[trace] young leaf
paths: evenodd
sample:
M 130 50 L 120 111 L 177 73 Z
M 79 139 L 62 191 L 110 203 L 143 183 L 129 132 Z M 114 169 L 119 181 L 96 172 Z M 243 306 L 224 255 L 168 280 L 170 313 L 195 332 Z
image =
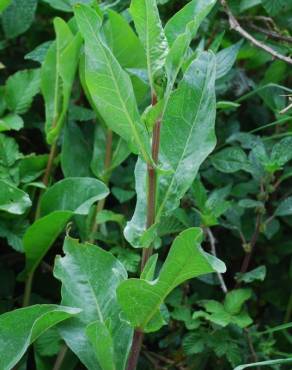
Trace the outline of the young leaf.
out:
M 146 127 L 140 118 L 130 78 L 127 73 L 123 70 L 111 51 L 102 39 L 99 29 L 101 25 L 101 19 L 97 13 L 91 8 L 81 4 L 75 7 L 75 15 L 79 29 L 85 41 L 85 71 L 84 73 L 85 83 L 92 101 L 98 111 L 108 126 L 128 142 L 132 148 L 140 152 L 143 157 L 146 161 L 151 161 L 149 136 Z
M 165 31 L 167 39 L 170 45 L 173 45 L 177 37 L 185 33 L 187 25 L 191 24 L 191 38 L 194 38 L 197 31 L 201 23 L 211 10 L 216 2 L 215 0 L 192 0 L 173 16 L 167 23 L 165 27 Z
M 106 186 L 98 180 L 91 178 L 68 178 L 55 184 L 43 195 L 41 203 L 41 218 L 34 222 L 27 230 L 23 238 L 24 247 L 26 258 L 25 274 L 29 273 L 35 270 L 41 260 L 74 214 L 84 215 L 88 214 L 91 206 L 97 201 L 104 198 L 108 195 L 108 190 Z
M 57 257 L 54 274 L 62 283 L 62 304 L 75 306 L 82 309 L 81 313 L 65 325 L 61 325 L 60 332 L 69 347 L 80 359 L 89 370 L 103 369 L 124 369 L 132 338 L 132 330 L 125 322 L 121 321 L 121 312 L 116 299 L 116 287 L 128 277 L 126 271 L 120 262 L 109 253 L 94 245 L 88 244 L 79 244 L 77 240 L 67 237 L 64 244 L 65 257 Z M 106 350 L 109 357 L 105 356 L 105 343 L 109 345 Z
M 39 92 L 40 84 L 40 69 L 32 69 L 28 70 L 20 71 L 9 77 L 6 82 L 5 90 L 5 94 L 7 105 L 11 111 L 17 114 L 25 114 L 30 107 L 32 103 L 33 97 Z
M 9 183 L 3 180 L 0 180 L 0 210 L 11 214 L 20 215 L 24 213 L 31 205 L 31 201 L 28 194 Z
M 204 252 L 200 247 L 200 243 L 202 240 L 202 230 L 198 228 L 192 228 L 184 231 L 176 238 L 171 248 L 167 258 L 160 272 L 159 277 L 155 280 L 150 282 L 142 279 L 130 279 L 120 284 L 117 291 L 118 301 L 132 326 L 144 331 L 149 332 L 158 330 L 164 323 L 164 321 L 159 310 L 164 300 L 171 291 L 177 286 L 187 280 L 201 275 L 213 272 L 225 272 L 225 267 L 224 263 L 212 256 Z
M 148 75 L 152 92 L 155 92 L 155 80 L 157 76 L 157 72 L 161 70 L 164 65 L 165 59 L 168 52 L 168 45 L 160 19 L 157 7 L 156 0 L 131 0 L 130 12 L 133 18 L 138 35 L 144 46 L 146 54 Z
M 53 143 L 59 135 L 65 119 L 69 103 L 70 96 L 79 58 L 81 43 L 81 38 L 79 34 L 73 35 L 68 25 L 60 18 L 55 18 L 54 23 L 56 37 L 56 41 L 50 46 L 44 62 L 41 69 L 41 89 L 44 97 L 46 109 L 46 130 L 47 140 L 49 144 Z
M 34 342 L 41 334 L 51 327 L 79 313 L 80 309 L 45 304 L 47 305 L 37 305 L 15 310 L 4 314 L 0 316 L 0 343 L 1 349 L 0 366 L 2 370 L 10 370 L 18 363 L 30 344 Z

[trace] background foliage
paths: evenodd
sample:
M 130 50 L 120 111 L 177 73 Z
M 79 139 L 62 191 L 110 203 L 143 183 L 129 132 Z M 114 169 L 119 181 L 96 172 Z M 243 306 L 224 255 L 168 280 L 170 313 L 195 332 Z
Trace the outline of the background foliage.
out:
M 223 276 L 214 274 L 190 280 L 175 288 L 166 299 L 163 316 L 167 323 L 157 332 L 146 335 L 138 369 L 232 369 L 244 363 L 292 357 L 291 317 L 292 313 L 292 191 L 292 127 L 291 90 L 292 72 L 291 65 L 254 46 L 229 27 L 228 19 L 221 5 L 216 3 L 209 15 L 203 21 L 191 45 L 190 60 L 200 51 L 208 49 L 216 53 L 217 146 L 201 167 L 198 175 L 174 212 L 161 223 L 155 245 L 159 254 L 158 267 L 162 265 L 174 237 L 187 228 L 201 226 L 204 230 L 203 248 L 226 262 L 227 272 Z M 75 279 L 65 267 L 71 257 L 76 265 L 76 274 L 83 274 L 82 262 L 96 258 L 85 250 L 82 259 L 70 237 L 65 247 L 72 255 L 58 258 L 53 276 L 54 256 L 61 254 L 65 234 L 81 239 L 94 241 L 119 259 L 111 262 L 120 272 L 120 280 L 138 275 L 141 258 L 139 249 L 132 248 L 123 235 L 123 228 L 133 215 L 136 199 L 134 168 L 137 157 L 117 134 L 111 136 L 112 153 L 111 164 L 107 163 L 109 135 L 100 116 L 93 109 L 84 86 L 84 77 L 79 69 L 80 79 L 74 77 L 77 68 L 76 56 L 80 54 L 81 41 L 59 17 L 68 22 L 73 29 L 78 26 L 71 20 L 73 4 L 91 1 L 55 0 L 1 0 L 0 75 L 0 312 L 4 313 L 22 306 L 24 277 L 34 275 L 31 304 L 47 304 L 30 313 L 32 322 L 36 323 L 40 315 L 48 315 L 57 323 L 80 312 L 54 304 L 61 302 L 61 280 L 63 284 L 62 304 L 67 306 L 66 285 L 69 279 Z M 131 20 L 128 0 L 101 3 L 106 13 L 104 32 L 116 58 L 131 78 L 140 113 L 148 106 L 150 97 L 142 46 L 127 25 Z M 256 38 L 284 56 L 292 53 L 292 2 L 285 0 L 229 0 L 229 7 L 245 29 Z M 23 358 L 18 369 L 51 369 L 64 342 L 55 326 L 44 333 L 37 327 L 30 337 L 39 337 Z M 158 0 L 163 25 L 188 2 L 175 0 Z M 83 365 L 72 352 L 68 350 L 62 369 L 82 369 Z M 77 329 L 92 315 L 85 308 L 84 319 L 72 318 Z M 157 116 L 152 110 L 144 118 L 150 128 Z M 60 326 L 63 338 L 74 341 L 64 323 Z M 133 219 L 126 234 L 128 240 L 133 240 L 135 227 Z M 52 160 L 53 178 L 46 178 L 46 167 Z M 61 113 L 53 126 L 55 101 Z M 55 158 L 50 158 L 48 143 L 55 145 Z M 64 192 L 77 194 L 74 201 L 64 198 Z M 158 76 L 158 81 L 149 82 L 164 87 L 164 76 Z M 121 128 L 119 133 L 124 140 L 132 134 Z M 49 188 L 39 204 L 37 200 L 46 187 Z M 97 225 L 90 236 L 92 221 L 97 218 Z M 271 369 L 283 369 L 286 365 L 274 364 Z M 98 201 L 101 207 L 97 213 L 92 205 Z M 122 81 L 123 92 L 127 94 L 128 84 Z M 154 70 L 160 61 L 153 55 Z M 80 30 L 85 40 L 88 29 Z M 34 222 L 35 213 L 42 218 Z M 124 119 L 118 114 L 111 119 Z M 53 83 L 56 95 L 51 94 Z M 57 36 L 57 45 L 51 45 Z M 24 345 L 19 337 L 20 349 Z M 120 312 L 110 312 L 113 317 Z

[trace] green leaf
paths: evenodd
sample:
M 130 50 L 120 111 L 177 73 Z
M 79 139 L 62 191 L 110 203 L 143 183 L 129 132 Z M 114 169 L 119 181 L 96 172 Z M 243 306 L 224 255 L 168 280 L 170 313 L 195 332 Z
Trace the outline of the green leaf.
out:
M 278 359 L 265 361 L 253 363 L 238 366 L 233 370 L 243 370 L 247 368 L 253 368 L 257 366 L 263 366 L 278 365 L 282 364 L 291 363 L 292 361 L 291 357 L 289 360 L 289 358 L 287 359 Z
M 139 151 L 146 161 L 151 161 L 149 137 L 146 127 L 140 118 L 130 78 L 127 73 L 123 70 L 111 51 L 103 41 L 99 32 L 101 24 L 101 20 L 99 16 L 94 10 L 87 6 L 81 4 L 75 7 L 75 16 L 81 33 L 85 41 L 85 83 L 94 105 L 109 127 L 128 142 L 132 148 Z
M 220 51 L 216 54 L 216 79 L 222 78 L 223 77 L 227 75 L 227 74 L 231 69 L 236 60 L 237 55 L 241 47 L 243 41 L 239 41 L 239 42 L 231 46 Z
M 80 314 L 60 327 L 60 332 L 69 347 L 80 359 L 89 370 L 108 369 L 124 369 L 132 339 L 132 330 L 125 322 L 121 321 L 121 312 L 117 303 L 115 291 L 118 285 L 128 277 L 123 265 L 109 253 L 94 245 L 88 244 L 79 244 L 78 241 L 67 237 L 64 246 L 65 258 L 57 257 L 54 274 L 62 283 L 62 304 L 74 306 L 83 309 Z M 105 356 L 105 349 L 109 355 L 114 354 L 111 358 Z M 111 346 L 106 349 L 106 342 Z M 98 328 L 98 332 L 94 332 Z
M 27 230 L 23 238 L 24 247 L 26 258 L 26 263 L 25 270 L 23 274 L 27 274 L 35 270 L 42 259 L 70 219 L 75 214 L 84 215 L 88 214 L 91 206 L 97 201 L 104 198 L 108 195 L 108 189 L 103 183 L 96 179 L 83 177 L 85 178 L 68 178 L 58 182 L 48 189 L 41 199 L 41 218 L 35 221 Z
M 40 177 L 40 176 L 45 170 L 48 160 L 48 155 L 44 154 L 45 155 L 32 155 L 34 154 L 23 157 L 20 161 L 19 164 L 19 171 L 20 179 L 21 183 L 29 183 L 35 180 Z
M 27 193 L 21 190 L 4 180 L 0 180 L 0 210 L 11 214 L 20 215 L 24 213 L 31 205 L 31 201 Z
M 204 52 L 190 65 L 178 87 L 172 94 L 168 103 L 161 128 L 160 161 L 168 172 L 159 174 L 159 190 L 157 201 L 156 219 L 158 223 L 161 218 L 167 216 L 178 207 L 180 200 L 191 185 L 197 174 L 199 167 L 213 149 L 216 142 L 214 127 L 216 106 L 214 85 L 215 81 L 215 58 L 213 54 Z M 140 238 L 145 230 L 146 220 L 145 214 L 147 191 L 146 165 L 138 161 L 135 172 L 137 200 L 134 216 L 125 229 L 125 235 L 128 241 L 135 247 L 141 246 Z
M 292 137 L 288 137 L 281 140 L 273 146 L 273 148 L 271 154 L 271 161 L 275 166 L 279 167 L 279 168 L 283 166 L 289 161 L 292 159 Z
M 12 0 L 0 0 L 0 14 L 9 6 Z
M 19 151 L 18 145 L 15 140 L 15 139 L 4 135 L 0 133 L 0 164 L 4 166 L 5 167 L 9 167 L 13 165 L 20 157 L 21 159 L 21 155 Z
M 78 3 L 91 4 L 95 1 L 93 0 L 42 0 L 47 3 L 53 8 L 66 12 L 72 12 L 73 10 L 73 6 Z
M 81 43 L 81 38 L 79 34 L 73 35 L 68 25 L 60 18 L 55 18 L 54 23 L 56 37 L 56 41 L 50 47 L 41 68 L 41 90 L 44 97 L 46 110 L 46 125 L 45 125 L 47 141 L 50 145 L 56 140 L 59 135 L 64 123 L 69 104 L 70 97 L 79 58 Z
M 92 176 L 92 172 L 90 169 L 90 164 L 92 152 L 88 138 L 84 135 L 82 131 L 76 123 L 72 121 L 71 123 L 70 121 L 65 125 L 64 132 L 62 149 L 61 158 L 61 162 L 62 170 L 66 178 L 67 177 L 88 177 Z
M 49 49 L 53 42 L 51 41 L 47 41 L 39 45 L 29 53 L 25 55 L 24 59 L 28 60 L 32 60 L 41 64 L 44 62 L 46 55 Z
M 224 307 L 226 311 L 233 315 L 239 314 L 242 308 L 242 305 L 249 299 L 250 299 L 252 292 L 250 289 L 237 289 L 231 291 L 227 293 L 224 302 Z
M 160 19 L 157 7 L 156 0 L 131 0 L 130 12 L 133 18 L 138 35 L 144 46 L 146 54 L 148 75 L 152 92 L 155 92 L 155 80 L 159 71 L 163 68 L 168 50 L 168 45 Z
M 9 6 L 6 8 L 2 14 L 2 24 L 6 38 L 14 38 L 28 30 L 34 20 L 35 13 L 37 6 L 37 0 L 12 0 Z
M 191 38 L 194 38 L 199 27 L 201 23 L 211 10 L 216 2 L 215 0 L 192 0 L 173 16 L 167 23 L 165 27 L 165 31 L 167 39 L 170 45 L 173 45 L 176 39 L 181 35 L 185 33 L 187 26 L 191 26 Z
M 137 36 L 124 17 L 116 12 L 109 9 L 108 14 L 108 21 L 104 27 L 104 31 L 109 45 L 114 55 L 122 67 L 127 68 L 142 68 L 142 69 L 146 67 L 146 57 L 145 52 L 143 46 L 141 42 Z
M 30 70 L 26 70 L 20 71 L 12 75 L 7 79 L 6 84 L 5 90 L 7 106 L 8 106 L 10 110 L 17 114 L 22 114 L 26 113 L 29 109 L 32 103 L 34 96 L 39 92 L 40 84 L 40 69 L 32 69 Z
M 288 216 L 292 215 L 292 197 L 289 197 L 280 202 L 275 212 L 275 216 Z
M 227 148 L 222 150 L 211 157 L 211 161 L 214 167 L 219 171 L 225 173 L 233 173 L 241 170 L 245 171 L 248 167 L 248 159 L 244 151 L 239 147 L 233 147 Z
M 51 327 L 79 313 L 79 309 L 54 305 L 36 305 L 25 308 L 15 310 L 4 314 L 0 316 L 0 342 L 1 350 L 0 367 L 4 370 L 10 370 L 18 363 L 30 344 L 34 342 L 39 336 Z
M 10 113 L 4 117 L 0 118 L 0 132 L 8 131 L 13 130 L 19 131 L 22 127 L 23 128 L 24 123 L 22 118 L 18 115 L 13 113 Z
M 250 283 L 256 281 L 264 281 L 264 280 L 266 276 L 266 266 L 260 266 L 248 272 L 243 274 L 239 273 L 236 275 L 236 279 L 240 282 Z
M 113 340 L 110 332 L 108 327 L 102 322 L 96 321 L 89 324 L 86 328 L 86 334 L 90 341 L 94 349 L 97 359 L 103 370 L 114 370 L 116 369 L 114 361 L 114 349 Z
M 284 11 L 285 11 L 286 6 L 288 5 L 286 0 L 261 0 L 263 5 L 265 9 L 271 16 L 275 16 Z
M 163 325 L 164 321 L 160 312 L 160 307 L 167 296 L 174 288 L 189 279 L 205 274 L 213 272 L 225 272 L 225 267 L 224 263 L 212 256 L 204 252 L 200 247 L 200 243 L 202 240 L 202 230 L 198 228 L 192 228 L 184 231 L 176 238 L 171 248 L 167 258 L 160 272 L 159 277 L 155 280 L 150 282 L 146 280 L 138 279 L 130 279 L 120 284 L 117 290 L 118 301 L 132 326 L 147 332 L 156 331 Z

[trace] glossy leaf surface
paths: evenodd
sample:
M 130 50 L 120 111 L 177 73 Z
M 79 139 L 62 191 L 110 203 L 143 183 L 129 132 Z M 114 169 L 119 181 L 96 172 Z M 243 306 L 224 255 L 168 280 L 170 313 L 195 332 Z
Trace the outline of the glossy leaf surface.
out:
M 216 141 L 214 128 L 216 107 L 215 94 L 215 56 L 210 53 L 202 53 L 189 67 L 178 87 L 172 94 L 169 100 L 161 127 L 160 161 L 169 172 L 158 174 L 159 188 L 156 213 L 157 223 L 164 216 L 168 215 L 179 205 L 179 201 L 191 185 L 201 164 L 214 148 Z M 145 171 L 147 166 L 140 161 L 137 165 L 136 172 L 136 181 L 137 203 L 133 218 L 126 226 L 125 235 L 128 241 L 134 246 L 142 246 L 139 239 L 145 230 L 146 220 L 145 210 L 147 189 Z M 180 132 L 179 137 L 176 132 Z
M 132 148 L 140 152 L 146 160 L 150 160 L 150 146 L 148 133 L 144 124 L 140 118 L 130 77 L 121 67 L 119 63 L 103 40 L 100 34 L 101 19 L 97 13 L 89 7 L 81 4 L 75 7 L 75 14 L 79 29 L 85 41 L 85 74 L 84 72 L 85 83 L 94 105 L 108 126 L 128 142 Z
M 157 7 L 156 0 L 131 0 L 130 12 L 133 18 L 138 35 L 144 46 L 147 62 L 148 74 L 152 91 L 154 91 L 154 82 L 157 72 L 163 67 L 168 50 L 168 45 L 160 19 Z
M 8 182 L 0 179 L 0 210 L 13 214 L 20 215 L 24 213 L 31 205 L 31 201 L 28 194 L 14 186 Z
M 66 237 L 64 247 L 65 257 L 57 259 L 54 274 L 62 283 L 62 305 L 73 305 L 83 310 L 78 316 L 60 327 L 60 332 L 67 344 L 85 365 L 89 369 L 124 369 L 132 337 L 132 331 L 126 322 L 121 321 L 121 313 L 116 298 L 116 287 L 128 277 L 126 271 L 120 262 L 111 254 L 94 245 L 88 244 L 79 244 L 77 240 Z M 110 345 L 105 350 L 113 356 L 109 359 L 103 351 L 106 344 Z
M 0 367 L 4 370 L 9 370 L 13 368 L 21 358 L 30 344 L 34 342 L 41 334 L 51 327 L 66 319 L 67 319 L 80 312 L 79 309 L 54 305 L 36 305 L 6 313 L 0 316 L 0 344 L 1 348 Z M 13 336 L 13 344 L 10 342 Z
M 24 247 L 26 258 L 26 265 L 25 272 L 28 273 L 35 269 L 48 250 L 62 231 L 70 219 L 75 214 L 84 215 L 88 214 L 90 207 L 97 201 L 104 198 L 108 195 L 108 189 L 101 181 L 91 178 L 67 178 L 55 184 L 43 195 L 41 203 L 41 218 L 37 220 L 27 229 L 23 239 Z
M 225 267 L 224 263 L 203 251 L 200 246 L 202 239 L 202 230 L 198 228 L 192 228 L 184 231 L 175 239 L 165 262 L 157 279 L 150 282 L 146 280 L 138 279 L 130 279 L 121 283 L 117 290 L 118 300 L 126 316 L 133 327 L 139 328 L 147 332 L 156 331 L 162 326 L 164 322 L 159 310 L 164 300 L 171 291 L 180 284 L 189 279 L 205 274 L 213 272 L 225 272 Z

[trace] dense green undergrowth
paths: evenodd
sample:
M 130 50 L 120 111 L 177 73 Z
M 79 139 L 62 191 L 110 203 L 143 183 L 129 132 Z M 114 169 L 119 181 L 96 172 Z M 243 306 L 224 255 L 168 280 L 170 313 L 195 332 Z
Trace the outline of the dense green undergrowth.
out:
M 220 370 L 252 368 L 290 369 L 292 360 L 292 135 L 291 81 L 292 5 L 287 0 L 234 0 L 217 2 L 213 0 L 126 0 L 101 2 L 88 0 L 0 0 L 0 294 L 0 369 L 71 370 L 75 369 L 128 370 L 141 369 Z

